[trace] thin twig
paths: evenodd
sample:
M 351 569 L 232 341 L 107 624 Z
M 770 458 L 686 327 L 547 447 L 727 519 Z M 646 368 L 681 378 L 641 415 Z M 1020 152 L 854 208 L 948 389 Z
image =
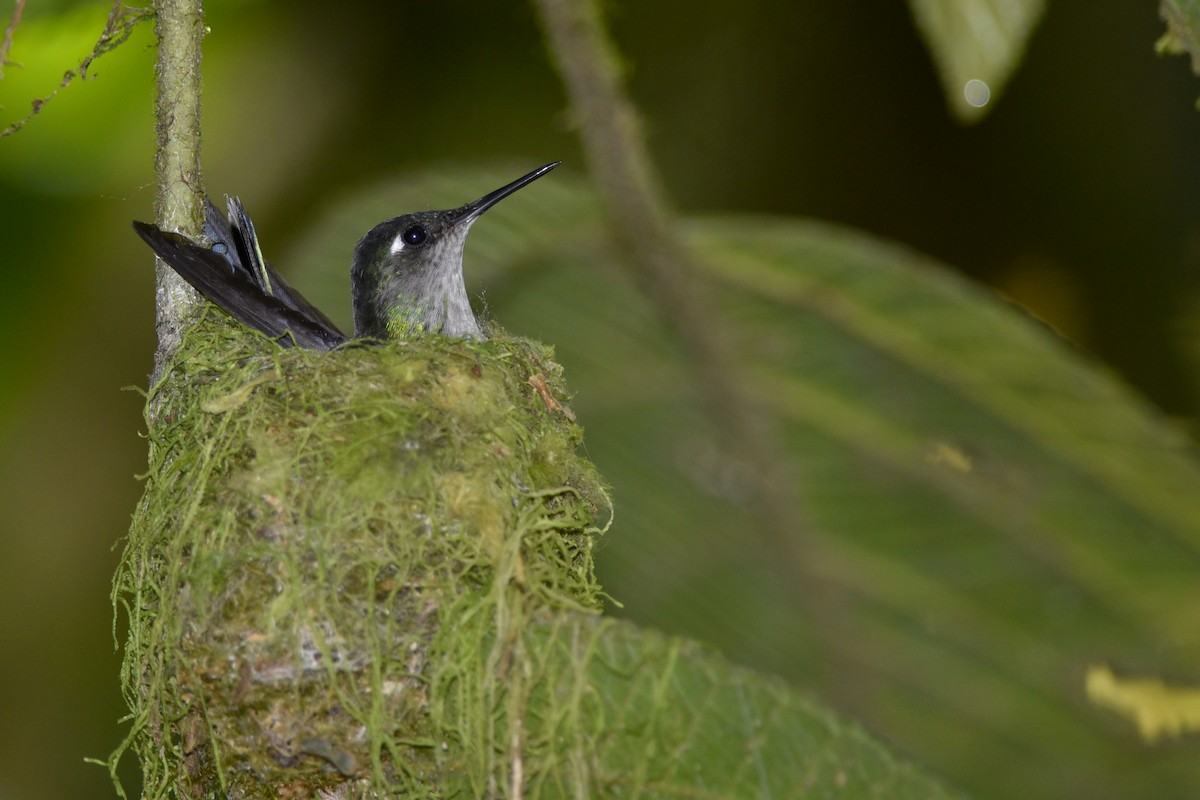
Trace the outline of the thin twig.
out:
M 16 0 L 14 10 L 5 31 L 3 41 L 0 45 L 0 79 L 3 79 L 3 69 L 8 63 L 8 55 L 12 45 L 14 32 L 19 22 L 27 0 Z
M 618 53 L 606 36 L 596 0 L 536 0 L 544 32 L 568 93 L 589 164 L 589 172 L 597 186 L 608 217 L 611 239 L 623 250 L 624 261 L 634 267 L 663 319 L 673 328 L 685 348 L 714 429 L 722 436 L 727 457 L 746 469 L 750 512 L 769 557 L 782 558 L 791 577 L 787 586 L 804 611 L 820 649 L 832 656 L 844 648 L 848 601 L 845 587 L 819 572 L 820 544 L 805 532 L 811 530 L 801 502 L 799 481 L 772 438 L 773 415 L 754 400 L 733 346 L 728 327 L 708 297 L 695 257 L 682 239 L 648 153 L 636 111 L 621 87 Z M 826 691 L 839 691 L 836 681 Z
M 137 24 L 151 15 L 146 9 L 126 8 L 120 0 L 115 0 L 105 26 L 91 53 L 80 62 L 78 68 L 66 71 L 58 86 L 49 95 L 31 100 L 31 111 L 27 116 L 15 122 L 0 133 L 0 138 L 13 134 L 22 129 L 51 100 L 76 79 L 89 80 L 88 70 L 94 60 L 124 43 L 129 38 Z M 21 0 L 10 21 L 0 53 L 0 68 L 4 64 L 11 41 L 12 33 L 18 21 L 24 4 Z
M 605 205 L 612 236 L 624 252 L 625 262 L 636 268 L 660 314 L 676 332 L 688 353 L 715 429 L 723 435 L 726 453 L 750 471 L 752 504 L 763 522 L 762 528 L 771 544 L 793 543 L 802 535 L 798 503 L 784 462 L 770 438 L 766 411 L 752 400 L 725 327 L 704 290 L 702 273 L 681 237 L 644 142 L 637 113 L 621 87 L 618 54 L 607 38 L 594 0 L 537 0 L 543 27 L 559 71 L 565 83 L 589 163 L 589 170 Z

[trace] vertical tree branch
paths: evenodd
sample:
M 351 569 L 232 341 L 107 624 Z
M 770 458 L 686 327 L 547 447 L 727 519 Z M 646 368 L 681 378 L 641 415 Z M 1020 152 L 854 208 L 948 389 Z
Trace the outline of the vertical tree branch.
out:
M 660 313 L 683 342 L 715 428 L 724 436 L 727 454 L 747 467 L 751 475 L 751 502 L 762 520 L 762 529 L 770 544 L 792 549 L 803 531 L 792 479 L 772 440 L 763 413 L 746 389 L 729 337 L 704 290 L 701 273 L 682 239 L 645 144 L 637 113 L 621 86 L 618 55 L 605 33 L 595 0 L 536 0 L 549 46 L 565 84 L 586 153 L 590 173 L 605 206 L 612 237 L 649 292 Z
M 204 30 L 201 0 L 155 0 L 156 36 L 158 44 L 156 120 L 157 144 L 156 174 L 157 186 L 157 224 L 165 230 L 173 230 L 198 239 L 203 227 L 203 202 L 200 159 L 201 47 Z M 181 322 L 186 312 L 199 301 L 198 295 L 172 270 L 159 261 L 156 274 L 156 296 L 158 348 L 155 360 L 155 379 L 179 341 Z

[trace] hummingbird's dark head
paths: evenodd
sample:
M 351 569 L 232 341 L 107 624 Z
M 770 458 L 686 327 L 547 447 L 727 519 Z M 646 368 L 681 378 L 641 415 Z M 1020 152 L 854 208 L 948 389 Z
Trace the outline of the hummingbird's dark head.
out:
M 382 339 L 403 338 L 429 332 L 454 337 L 485 338 L 470 307 L 464 283 L 462 263 L 466 237 L 473 223 L 492 205 L 550 171 L 561 162 L 552 162 L 473 202 L 452 210 L 419 212 L 395 217 L 374 227 L 356 245 L 351 273 L 355 336 Z

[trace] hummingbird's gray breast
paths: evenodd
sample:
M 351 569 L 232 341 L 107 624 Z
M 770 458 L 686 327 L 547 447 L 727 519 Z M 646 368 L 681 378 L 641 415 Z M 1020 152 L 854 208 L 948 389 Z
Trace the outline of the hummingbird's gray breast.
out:
M 389 267 L 381 298 L 387 309 L 385 316 L 388 338 L 399 338 L 426 333 L 439 333 L 445 336 L 463 338 L 485 338 L 471 309 L 465 285 L 462 263 L 466 236 L 469 224 L 431 233 L 430 240 L 417 246 L 405 241 L 404 231 L 397 235 L 389 249 Z

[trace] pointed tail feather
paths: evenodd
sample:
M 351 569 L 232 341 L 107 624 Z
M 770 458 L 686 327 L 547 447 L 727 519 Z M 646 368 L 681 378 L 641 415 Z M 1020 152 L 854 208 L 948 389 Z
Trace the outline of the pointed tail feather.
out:
M 238 197 L 227 197 L 228 221 L 225 226 L 234 243 L 233 251 L 240 255 L 240 266 L 246 270 L 265 293 L 277 297 L 289 307 L 331 329 L 338 330 L 333 322 L 292 287 L 282 277 L 263 257 L 253 223 Z

